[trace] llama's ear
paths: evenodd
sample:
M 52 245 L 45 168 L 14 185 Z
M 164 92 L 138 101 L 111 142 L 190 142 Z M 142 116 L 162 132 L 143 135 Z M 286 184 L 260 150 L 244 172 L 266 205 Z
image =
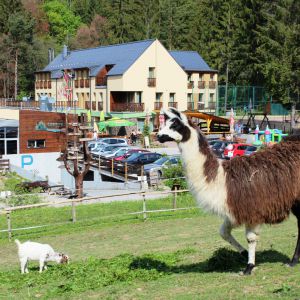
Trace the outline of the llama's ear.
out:
M 178 118 L 181 120 L 186 123 L 188 123 L 188 120 L 185 114 L 181 113 L 181 112 L 174 108 L 169 108 L 170 112 L 174 115 L 173 116 L 179 117 Z

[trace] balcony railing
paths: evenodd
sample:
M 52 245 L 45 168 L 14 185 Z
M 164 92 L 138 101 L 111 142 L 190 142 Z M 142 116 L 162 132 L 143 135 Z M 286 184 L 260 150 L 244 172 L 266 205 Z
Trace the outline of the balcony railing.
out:
M 198 102 L 197 105 L 197 109 L 200 110 L 204 110 L 205 105 L 204 102 Z
M 177 109 L 178 103 L 176 102 L 168 102 L 168 107 L 172 107 Z
M 194 102 L 187 102 L 187 109 L 190 110 L 194 110 Z
M 87 101 L 85 101 L 85 109 L 90 110 L 91 108 L 91 103 L 92 105 L 92 110 L 96 110 L 96 101 L 91 101 L 93 102 Z
M 96 86 L 106 86 L 107 84 L 107 77 L 105 76 L 106 77 L 102 77 L 96 78 Z
M 140 112 L 144 111 L 144 103 L 111 103 L 111 111 L 120 112 L 126 111 L 135 112 Z
M 98 102 L 98 111 L 102 111 L 103 109 L 103 102 Z
M 200 89 L 204 89 L 205 87 L 205 81 L 198 81 L 198 88 Z
M 148 78 L 148 87 L 156 87 L 156 78 Z
M 191 81 L 187 83 L 187 87 L 188 89 L 192 89 L 194 87 L 194 83 L 195 82 Z
M 84 88 L 84 79 L 80 79 L 79 84 L 80 82 L 80 88 Z
M 163 106 L 163 102 L 154 102 L 154 110 L 161 110 L 161 109 Z
M 212 102 L 208 102 L 208 109 L 215 109 L 216 107 L 216 103 L 211 101 Z
M 216 81 L 209 81 L 209 88 L 211 89 L 215 89 L 216 87 Z

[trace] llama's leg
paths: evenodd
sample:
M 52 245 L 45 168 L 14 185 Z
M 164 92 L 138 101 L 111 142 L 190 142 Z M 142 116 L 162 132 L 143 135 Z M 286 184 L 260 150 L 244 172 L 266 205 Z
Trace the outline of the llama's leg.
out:
M 292 207 L 292 211 L 294 215 L 295 215 L 297 219 L 298 229 L 298 237 L 296 246 L 293 257 L 290 263 L 289 264 L 290 266 L 294 266 L 299 262 L 300 250 L 300 203 L 298 202 Z
M 245 274 L 243 275 L 250 275 L 252 270 L 255 266 L 255 254 L 256 246 L 258 238 L 259 232 L 259 226 L 246 226 L 246 236 L 248 244 L 248 263 L 246 268 L 243 273 Z
M 231 232 L 233 228 L 232 224 L 229 219 L 226 218 L 220 229 L 220 234 L 222 238 L 228 242 L 239 252 L 244 256 L 247 256 L 247 250 L 239 244 L 236 240 L 232 235 Z

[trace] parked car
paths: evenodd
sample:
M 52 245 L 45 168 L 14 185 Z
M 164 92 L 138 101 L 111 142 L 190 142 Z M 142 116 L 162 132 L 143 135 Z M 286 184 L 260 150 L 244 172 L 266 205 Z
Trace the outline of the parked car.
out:
M 222 142 L 219 140 L 209 140 L 208 143 L 210 148 L 212 148 L 214 144 L 218 143 L 216 142 Z
M 113 158 L 121 156 L 126 154 L 130 149 L 131 148 L 125 147 L 120 147 L 116 148 L 108 152 L 104 152 L 103 155 L 106 158 Z
M 105 146 L 111 145 L 118 146 L 123 146 L 128 145 L 127 140 L 128 139 L 122 138 L 102 138 L 98 139 L 89 143 L 88 147 L 91 152 L 93 151 L 97 151 L 98 152 L 100 148 L 102 148 Z
M 237 143 L 235 144 L 231 144 L 226 147 L 224 151 L 224 158 L 226 159 L 230 159 L 235 157 L 244 155 L 246 148 L 250 146 L 249 144 Z
M 150 180 L 151 177 L 155 177 L 155 179 L 159 178 L 161 177 L 163 172 L 163 168 L 166 168 L 171 165 L 178 164 L 180 157 L 178 156 L 162 156 L 162 157 L 152 163 L 144 165 L 144 169 L 145 173 Z
M 158 153 L 148 152 L 144 152 L 142 153 L 134 153 L 129 157 L 127 159 L 123 160 L 123 162 L 127 162 L 129 164 L 145 165 L 146 164 L 152 163 L 161 157 L 162 155 Z
M 262 146 L 255 145 L 251 145 L 247 147 L 244 153 L 245 156 L 249 156 L 253 154 L 258 151 L 261 147 Z
M 149 150 L 143 149 L 131 149 L 129 148 L 127 152 L 124 154 L 120 156 L 116 156 L 115 155 L 114 160 L 119 161 L 121 161 L 130 157 L 132 154 L 137 153 L 141 153 L 150 152 Z
M 103 156 L 107 153 L 114 150 L 114 149 L 119 148 L 123 148 L 121 147 L 127 148 L 130 146 L 126 145 L 122 145 L 124 146 L 116 145 L 104 145 L 104 146 L 97 148 L 96 149 L 96 150 L 91 152 L 92 156 L 98 158 L 99 156 Z
M 223 153 L 225 148 L 230 144 L 234 144 L 233 143 L 232 141 L 219 141 L 215 143 L 214 143 L 212 147 L 211 148 L 212 150 L 218 158 L 224 158 L 224 157 Z

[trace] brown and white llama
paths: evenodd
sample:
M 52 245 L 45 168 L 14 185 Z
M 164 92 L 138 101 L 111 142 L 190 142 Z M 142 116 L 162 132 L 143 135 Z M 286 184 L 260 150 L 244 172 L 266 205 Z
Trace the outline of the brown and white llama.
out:
M 255 265 L 255 250 L 259 232 L 260 224 L 270 224 L 279 223 L 286 219 L 291 211 L 298 219 L 298 239 L 293 257 L 289 265 L 293 266 L 298 263 L 300 252 L 300 138 L 283 142 L 265 150 L 246 157 L 237 157 L 229 161 L 219 161 L 212 152 L 209 147 L 206 139 L 199 129 L 183 114 L 171 108 L 165 112 L 166 126 L 158 132 L 158 140 L 162 143 L 168 141 L 176 141 L 180 149 L 188 183 L 192 193 L 201 207 L 224 218 L 224 222 L 220 229 L 220 235 L 243 255 L 248 257 L 248 263 L 243 273 L 249 275 Z M 231 233 L 232 228 L 245 224 L 248 247 L 248 251 L 237 242 Z

